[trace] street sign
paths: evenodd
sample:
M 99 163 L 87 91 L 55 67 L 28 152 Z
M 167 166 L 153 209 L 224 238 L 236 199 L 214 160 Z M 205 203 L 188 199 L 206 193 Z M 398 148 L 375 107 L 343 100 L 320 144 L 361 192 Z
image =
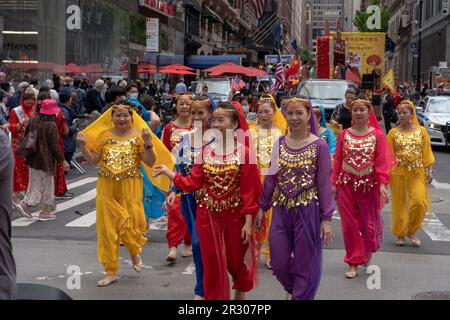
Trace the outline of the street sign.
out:
M 157 18 L 147 18 L 146 25 L 146 51 L 149 52 L 159 52 L 159 19 Z
M 411 42 L 411 48 L 412 50 L 416 50 L 417 49 L 417 45 L 414 41 L 412 44 Z
M 450 6 L 450 0 L 442 0 L 442 14 L 443 16 L 447 16 L 449 14 Z

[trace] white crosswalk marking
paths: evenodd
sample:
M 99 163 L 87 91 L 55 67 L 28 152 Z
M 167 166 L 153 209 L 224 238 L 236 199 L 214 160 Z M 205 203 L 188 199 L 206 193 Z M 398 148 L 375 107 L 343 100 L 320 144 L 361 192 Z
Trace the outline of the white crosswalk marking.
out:
M 90 177 L 88 178 L 82 179 L 69 184 L 67 187 L 68 189 L 69 190 L 82 186 L 86 184 L 88 184 L 97 181 L 97 177 Z
M 70 227 L 87 228 L 93 226 L 96 222 L 96 211 L 92 211 L 77 219 L 65 225 L 66 227 Z
M 57 212 L 61 212 L 78 206 L 84 203 L 95 199 L 96 195 L 96 188 L 95 188 L 83 194 L 63 203 L 57 204 Z M 12 227 L 26 227 L 38 221 L 36 218 L 32 219 L 25 218 L 23 217 L 12 221 Z M 97 178 L 87 178 L 73 183 L 69 185 L 73 188 L 89 183 L 93 182 L 97 180 Z
M 429 222 L 423 229 L 427 235 L 432 239 L 430 240 L 437 241 L 450 242 L 450 230 L 441 222 L 437 216 L 433 214 L 433 215 Z

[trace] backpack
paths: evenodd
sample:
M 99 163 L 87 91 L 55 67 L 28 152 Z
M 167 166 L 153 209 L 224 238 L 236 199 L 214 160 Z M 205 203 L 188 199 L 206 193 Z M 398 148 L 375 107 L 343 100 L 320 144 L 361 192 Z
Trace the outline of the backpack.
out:
M 26 158 L 36 153 L 37 152 L 38 138 L 38 131 L 33 118 L 30 121 L 28 131 L 26 135 L 25 135 L 16 152 L 16 154 L 22 157 Z

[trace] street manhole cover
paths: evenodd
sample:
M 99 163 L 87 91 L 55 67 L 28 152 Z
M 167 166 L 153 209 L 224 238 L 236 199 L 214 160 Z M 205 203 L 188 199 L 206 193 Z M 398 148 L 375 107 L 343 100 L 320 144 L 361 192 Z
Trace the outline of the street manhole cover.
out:
M 450 300 L 450 291 L 436 291 L 432 292 L 426 292 L 418 294 L 414 296 L 413 295 L 413 300 Z
M 432 197 L 431 201 L 433 202 L 431 203 L 439 203 L 444 201 L 444 199 L 442 198 L 436 197 Z

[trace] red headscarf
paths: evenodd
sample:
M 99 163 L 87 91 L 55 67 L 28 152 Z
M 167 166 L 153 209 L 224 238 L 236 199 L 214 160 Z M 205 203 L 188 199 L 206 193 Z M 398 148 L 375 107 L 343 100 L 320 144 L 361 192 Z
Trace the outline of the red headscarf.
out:
M 232 103 L 236 109 L 238 114 L 238 118 L 239 128 L 243 130 L 245 132 L 247 132 L 249 129 L 248 123 L 247 123 L 245 115 L 243 111 L 242 106 L 239 102 L 234 101 L 230 103 Z

